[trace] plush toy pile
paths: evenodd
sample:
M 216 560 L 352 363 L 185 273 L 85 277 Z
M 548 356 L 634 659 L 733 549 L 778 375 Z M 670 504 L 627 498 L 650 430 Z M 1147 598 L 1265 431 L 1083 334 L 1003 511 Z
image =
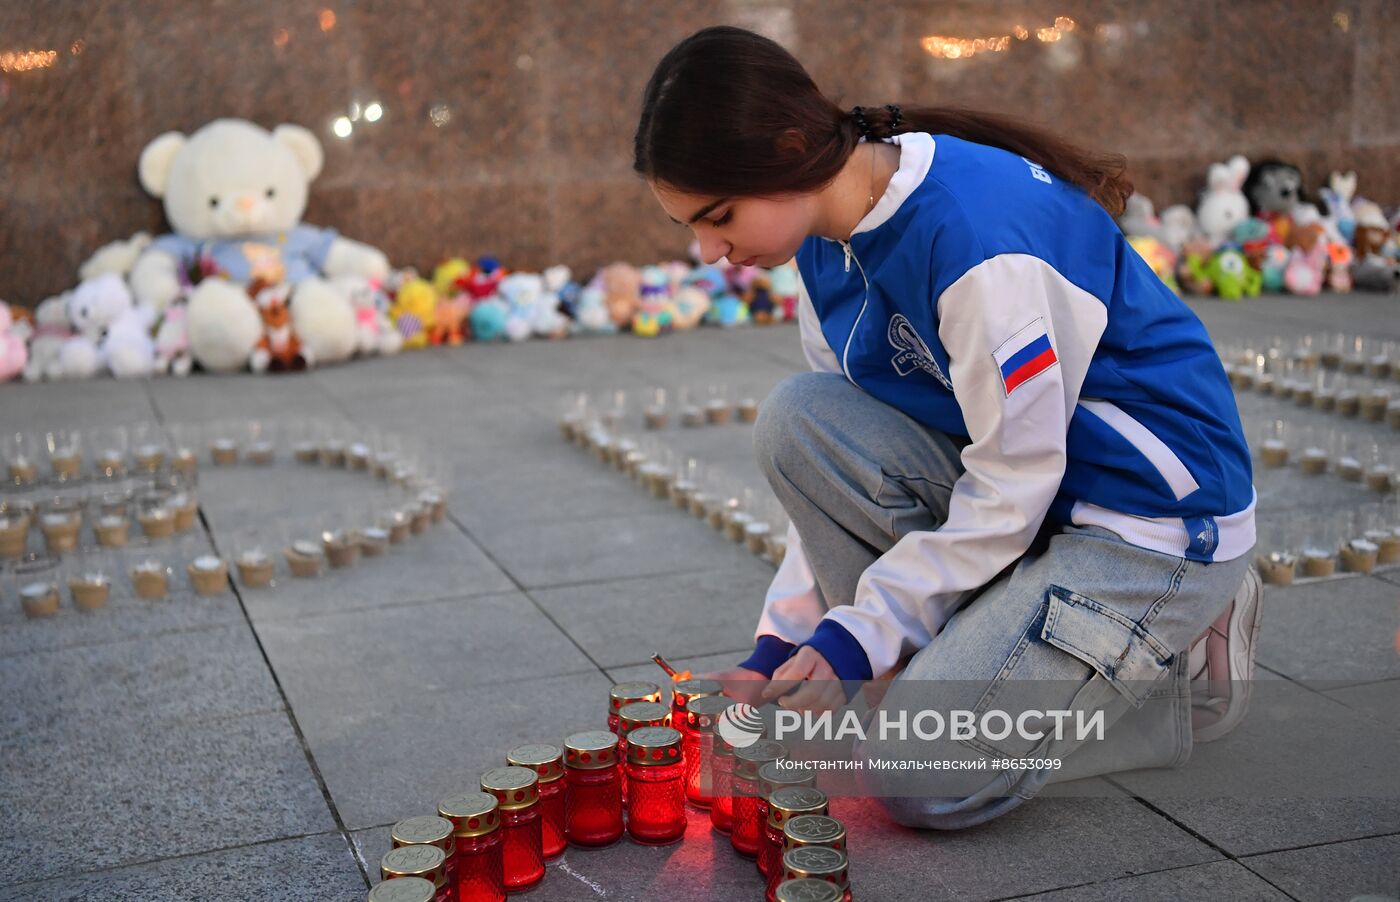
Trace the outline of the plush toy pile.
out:
M 145 233 L 101 247 L 80 269 L 80 284 L 29 311 L 0 303 L 0 380 L 83 379 L 106 373 L 125 378 L 188 374 L 196 366 L 206 371 L 285 371 L 426 346 L 628 331 L 645 338 L 709 323 L 725 326 L 783 321 L 795 315 L 798 278 L 792 265 L 773 270 L 671 263 L 641 268 L 614 262 L 580 285 L 564 265 L 540 273 L 510 272 L 492 257 L 447 259 L 426 278 L 411 269 L 393 270 L 382 251 L 301 221 L 310 183 L 322 169 L 322 148 L 310 131 L 284 124 L 269 132 L 247 121 L 224 119 L 209 123 L 190 136 L 171 132 L 154 139 L 142 152 L 138 168 L 141 185 L 161 201 L 173 233 L 154 238 Z
M 1285 292 L 1304 296 L 1355 291 L 1400 292 L 1400 212 L 1385 213 L 1377 203 L 1357 196 L 1356 174 L 1332 173 L 1315 204 L 1304 194 L 1303 175 L 1296 166 L 1272 159 L 1252 164 L 1242 156 L 1210 166 L 1206 187 L 1195 210 L 1180 204 L 1156 214 L 1151 200 L 1141 195 L 1132 196 L 1120 224 L 1130 243 L 1174 291 L 1238 300 L 1265 292 Z

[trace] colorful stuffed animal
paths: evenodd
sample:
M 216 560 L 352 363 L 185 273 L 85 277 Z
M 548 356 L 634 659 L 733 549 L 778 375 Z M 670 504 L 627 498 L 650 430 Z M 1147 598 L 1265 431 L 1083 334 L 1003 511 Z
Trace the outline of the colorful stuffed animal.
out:
M 1176 272 L 1179 286 L 1188 293 L 1196 295 L 1210 295 L 1214 289 L 1214 284 L 1207 270 L 1214 253 L 1214 246 L 1210 240 L 1202 237 L 1187 240 L 1183 245 Z
M 136 261 L 151 243 L 153 239 L 149 233 L 142 231 L 127 239 L 110 242 L 97 250 L 79 267 L 79 279 L 85 281 L 110 272 L 126 278 L 131 271 Z
M 28 360 L 28 349 L 24 338 L 15 327 L 15 319 L 8 304 L 0 301 L 0 382 L 5 382 L 23 373 Z
M 1324 282 L 1328 257 L 1326 239 L 1319 212 L 1315 206 L 1306 204 L 1295 208 L 1288 242 L 1291 248 L 1290 260 L 1284 274 L 1285 286 L 1290 293 L 1305 296 L 1314 296 L 1321 292 Z
M 706 316 L 706 321 L 728 328 L 747 324 L 750 319 L 748 308 L 743 299 L 731 292 L 726 291 L 715 301 Z
M 1174 293 L 1180 294 L 1180 289 L 1176 281 L 1175 274 L 1177 256 L 1164 242 L 1156 238 L 1145 236 L 1129 236 L 1127 240 L 1129 244 L 1144 260 L 1163 283 L 1167 285 Z
M 507 274 L 495 257 L 485 256 L 478 259 L 477 264 L 466 278 L 465 289 L 475 303 L 484 300 L 495 294 L 498 286 Z
M 136 305 L 125 310 L 110 324 L 101 345 L 100 352 L 103 363 L 116 378 L 148 378 L 155 372 L 156 350 L 152 336 L 157 318 L 156 312 L 148 306 Z
M 577 333 L 608 334 L 616 333 L 618 329 L 612 320 L 602 286 L 592 283 L 580 290 L 575 310 L 575 325 L 573 331 Z
M 67 311 L 71 292 L 66 292 L 42 301 L 35 310 L 33 332 L 29 341 L 28 360 L 23 372 L 24 381 L 31 382 L 62 378 L 61 349 L 73 334 Z
M 173 233 L 156 238 L 134 263 L 129 278 L 137 300 L 160 312 L 180 294 L 181 274 L 206 259 L 221 278 L 205 278 L 190 293 L 187 317 L 190 346 L 195 359 L 208 370 L 243 367 L 263 334 L 262 319 L 243 287 L 255 279 L 292 285 L 291 327 L 318 363 L 347 359 L 357 347 L 356 320 L 350 301 L 326 280 L 345 274 L 383 279 L 390 269 L 384 254 L 375 248 L 341 237 L 333 230 L 301 224 L 310 182 L 319 174 L 324 159 L 320 143 L 307 128 L 284 124 L 269 132 L 245 120 L 218 119 L 187 136 L 173 131 L 157 137 L 143 149 L 138 169 L 141 183 L 152 196 L 161 199 Z
M 1245 157 L 1237 155 L 1225 163 L 1215 163 L 1209 166 L 1207 188 L 1201 197 L 1197 212 L 1198 225 L 1205 236 L 1216 246 L 1227 240 L 1235 227 L 1249 215 L 1249 203 L 1241 188 L 1250 172 L 1250 164 Z
M 786 321 L 796 320 L 800 277 L 795 260 L 768 271 L 775 302 L 781 310 L 781 320 Z
M 547 303 L 544 278 L 538 274 L 517 272 L 505 277 L 498 285 L 498 294 L 507 307 L 508 311 L 504 327 L 505 336 L 509 341 L 518 342 L 529 339 L 534 333 L 534 326 L 541 307 Z
M 437 294 L 432 284 L 424 279 L 416 277 L 404 281 L 397 291 L 394 304 L 389 312 L 402 339 L 402 349 L 420 349 L 428 346 L 435 321 L 438 303 Z
M 264 333 L 252 355 L 250 366 L 253 372 L 278 372 L 303 370 L 312 362 L 306 355 L 313 353 L 304 349 L 294 329 L 288 305 L 292 287 L 284 283 L 264 285 L 255 280 L 249 287 L 263 323 Z
M 1257 267 L 1260 271 L 1262 288 L 1263 292 L 1277 293 L 1285 290 L 1284 276 L 1290 259 L 1290 253 L 1287 248 L 1280 244 L 1269 243 Z
M 1210 280 L 1216 294 L 1223 300 L 1237 301 L 1247 296 L 1254 297 L 1259 295 L 1262 287 L 1262 278 L 1259 272 L 1250 265 L 1242 252 L 1236 247 L 1228 245 L 1219 249 L 1212 257 L 1207 267 L 1205 274 Z
M 472 306 L 469 319 L 473 338 L 480 342 L 488 342 L 506 338 L 506 326 L 509 315 L 509 306 L 498 296 L 493 295 L 480 300 Z
M 611 321 L 619 329 L 624 329 L 629 327 L 635 314 L 641 305 L 641 273 L 635 266 L 621 262 L 616 262 L 604 267 L 596 277 L 604 293 L 604 301 L 608 309 Z
M 155 371 L 182 377 L 188 375 L 193 365 L 193 358 L 189 349 L 187 322 L 187 307 L 183 301 L 177 301 L 166 307 L 154 336 L 155 354 Z
M 1323 221 L 1332 240 L 1349 245 L 1353 243 L 1355 235 L 1356 221 L 1352 205 L 1357 185 L 1357 177 L 1355 172 L 1342 173 L 1333 171 L 1330 175 L 1328 185 L 1320 189 L 1319 193 L 1325 205 Z
M 106 273 L 80 283 L 68 297 L 67 308 L 73 335 L 64 342 L 59 352 L 59 365 L 63 378 L 82 379 L 91 378 L 104 368 L 105 362 L 101 348 L 109 327 L 133 307 L 132 296 L 121 276 L 114 273 Z
M 1289 243 L 1290 218 L 1295 208 L 1305 201 L 1302 187 L 1303 181 L 1301 171 L 1292 164 L 1273 159 L 1266 159 L 1252 166 L 1242 187 L 1250 207 L 1250 213 L 1269 223 L 1274 232 L 1275 241 Z

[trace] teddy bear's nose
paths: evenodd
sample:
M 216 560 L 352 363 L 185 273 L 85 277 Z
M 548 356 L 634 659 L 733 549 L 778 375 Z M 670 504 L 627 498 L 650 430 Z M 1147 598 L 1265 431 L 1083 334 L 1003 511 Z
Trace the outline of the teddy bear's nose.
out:
M 256 202 L 255 198 L 250 195 L 241 195 L 236 202 L 236 208 L 242 212 L 247 212 L 251 210 Z

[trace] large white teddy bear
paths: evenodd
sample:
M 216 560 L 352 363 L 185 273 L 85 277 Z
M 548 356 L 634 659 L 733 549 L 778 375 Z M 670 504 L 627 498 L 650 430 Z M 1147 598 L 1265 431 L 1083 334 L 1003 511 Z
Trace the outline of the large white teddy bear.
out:
M 344 275 L 383 280 L 390 268 L 383 252 L 339 236 L 334 230 L 301 224 L 309 186 L 323 165 L 322 147 L 312 133 L 303 127 L 284 123 L 270 132 L 245 120 L 219 119 L 187 136 L 173 131 L 155 138 L 141 153 L 138 177 L 146 191 L 162 200 L 173 233 L 156 238 L 137 258 L 129 279 L 137 301 L 161 311 L 182 293 L 182 276 L 195 268 L 215 270 L 190 291 L 187 319 L 189 349 L 196 361 L 210 371 L 236 370 L 246 366 L 264 331 L 261 315 L 245 288 L 253 280 L 294 285 L 291 303 L 292 326 L 317 363 L 340 361 L 354 354 L 357 343 L 356 314 L 348 296 L 329 281 Z

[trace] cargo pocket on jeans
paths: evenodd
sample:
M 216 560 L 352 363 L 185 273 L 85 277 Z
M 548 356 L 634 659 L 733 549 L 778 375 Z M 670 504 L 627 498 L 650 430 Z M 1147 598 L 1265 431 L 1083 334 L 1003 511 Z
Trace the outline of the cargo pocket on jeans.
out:
M 1136 708 L 1142 706 L 1156 683 L 1168 673 L 1173 655 L 1161 642 L 1139 623 L 1092 599 L 1053 584 L 1050 588 L 1049 604 L 1041 634 L 1043 640 L 1086 663 L 1105 679 Z

